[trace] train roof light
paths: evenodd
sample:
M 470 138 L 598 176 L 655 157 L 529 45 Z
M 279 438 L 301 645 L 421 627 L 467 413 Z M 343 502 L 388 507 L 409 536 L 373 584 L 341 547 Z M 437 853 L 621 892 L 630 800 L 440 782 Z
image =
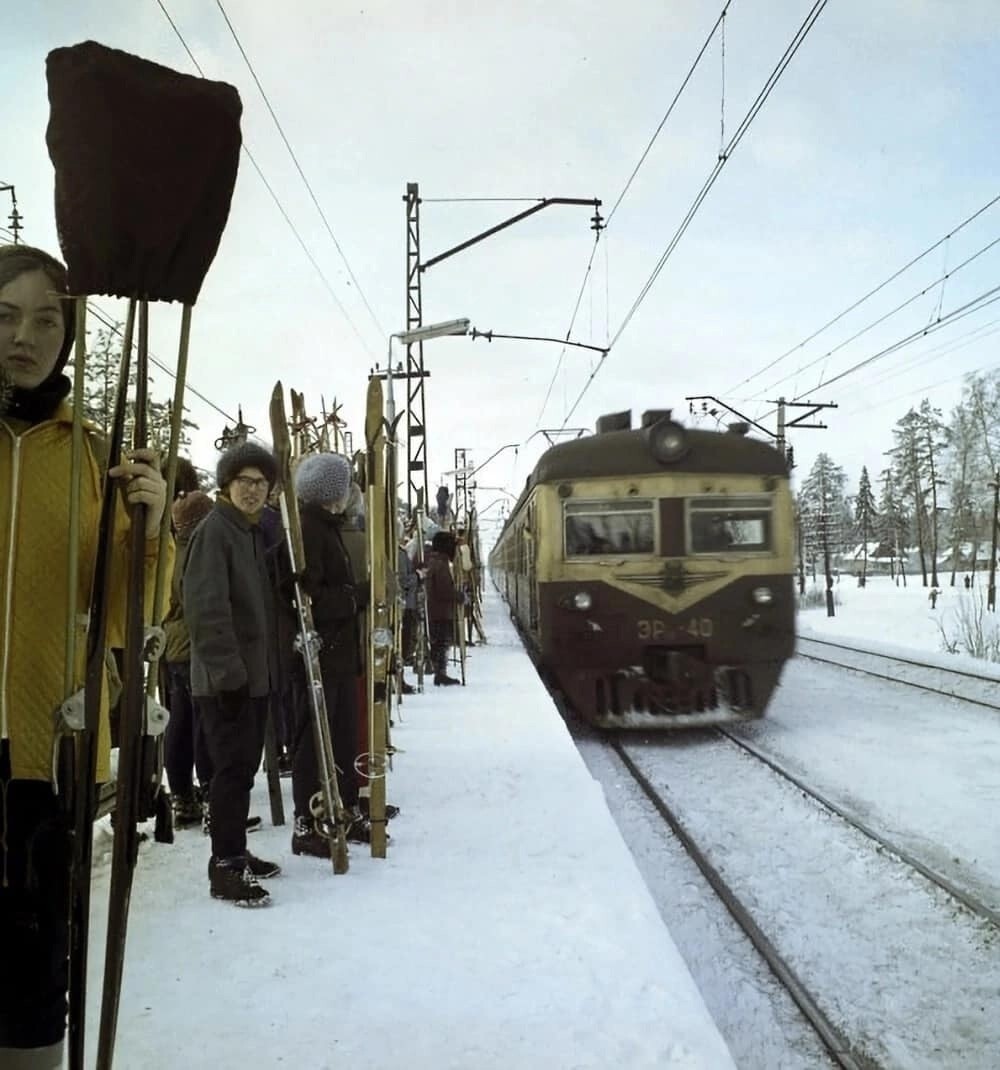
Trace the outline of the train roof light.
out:
M 650 449 L 655 459 L 662 463 L 670 463 L 678 461 L 687 453 L 689 449 L 686 432 L 683 426 L 668 418 L 664 418 L 657 421 L 646 429 Z

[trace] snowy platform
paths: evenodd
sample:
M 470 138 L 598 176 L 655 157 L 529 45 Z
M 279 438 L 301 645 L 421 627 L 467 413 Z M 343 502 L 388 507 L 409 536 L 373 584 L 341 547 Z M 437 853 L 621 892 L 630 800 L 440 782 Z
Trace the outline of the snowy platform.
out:
M 266 823 L 249 841 L 254 853 L 281 862 L 285 873 L 268 884 L 274 901 L 266 910 L 243 910 L 209 899 L 206 875 L 209 845 L 198 830 L 179 831 L 174 847 L 144 847 L 134 890 L 116 1066 L 127 1068 L 289 1066 L 302 1070 L 355 1066 L 373 1070 L 531 1070 L 537 1068 L 697 1068 L 723 1070 L 734 1065 L 607 809 L 602 790 L 591 777 L 532 667 L 500 603 L 492 594 L 487 604 L 488 646 L 469 651 L 468 684 L 406 698 L 392 737 L 400 751 L 389 784 L 389 798 L 400 806 L 386 860 L 372 860 L 366 847 L 352 846 L 350 874 L 336 878 L 327 862 L 291 856 L 290 827 L 270 828 L 264 779 L 259 775 L 252 808 Z M 96 875 L 94 937 L 103 945 L 106 867 Z M 92 991 L 97 992 L 101 954 L 92 955 Z M 291 814 L 290 781 L 283 781 L 287 811 Z M 97 1013 L 91 1010 L 90 1041 L 95 1041 Z

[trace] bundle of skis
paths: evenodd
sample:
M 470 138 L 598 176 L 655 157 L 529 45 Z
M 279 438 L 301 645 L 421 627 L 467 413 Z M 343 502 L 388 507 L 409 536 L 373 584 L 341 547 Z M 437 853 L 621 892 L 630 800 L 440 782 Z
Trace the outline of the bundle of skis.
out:
M 163 818 L 165 798 L 159 789 L 163 717 L 152 698 L 157 650 L 151 650 L 145 622 L 161 620 L 167 578 L 165 565 L 183 402 L 192 308 L 217 249 L 228 215 L 239 160 L 241 102 L 234 87 L 184 75 L 129 54 L 89 42 L 51 52 L 46 63 L 51 114 L 46 137 L 55 172 L 57 227 L 77 310 L 72 461 L 74 490 L 70 506 L 71 591 L 75 591 L 83 453 L 82 406 L 87 294 L 127 297 L 129 305 L 108 458 L 109 469 L 122 459 L 133 345 L 135 352 L 134 450 L 147 447 L 149 301 L 179 301 L 183 307 L 166 475 L 168 504 L 161 525 L 152 607 L 145 605 L 145 506 L 130 507 L 128 593 L 109 913 L 96 1067 L 110 1070 L 113 1060 L 132 881 L 138 846 L 137 824 L 157 805 Z M 117 486 L 105 479 L 87 629 L 86 679 L 81 702 L 67 701 L 63 709 L 60 784 L 71 811 L 73 834 L 70 935 L 69 1060 L 70 1070 L 84 1070 L 91 870 L 99 726 L 105 670 Z M 67 695 L 72 691 L 77 608 L 70 597 L 67 632 Z
M 310 598 L 300 582 L 305 565 L 301 526 L 292 473 L 294 464 L 307 453 L 330 450 L 328 430 L 332 422 L 325 418 L 321 429 L 307 416 L 303 395 L 291 390 L 291 420 L 287 418 L 282 383 L 275 384 L 270 407 L 272 438 L 280 475 L 280 503 L 288 553 L 293 576 L 298 629 L 296 647 L 303 660 L 320 777 L 320 789 L 310 805 L 317 830 L 328 838 L 335 873 L 348 872 L 346 833 L 349 821 L 340 793 L 338 775 L 362 774 L 369 782 L 368 790 L 372 856 L 384 858 L 387 850 L 385 785 L 391 698 L 390 675 L 400 618 L 395 579 L 396 530 L 394 521 L 392 436 L 396 427 L 384 417 L 381 384 L 374 378 L 368 388 L 366 419 L 366 452 L 354 458 L 358 477 L 365 488 L 369 598 L 366 659 L 367 752 L 362 756 L 341 755 L 339 767 L 333 749 L 319 657 L 321 641 L 313 622 Z
M 301 580 L 306 566 L 301 524 L 292 475 L 293 444 L 286 415 L 283 387 L 280 381 L 274 386 L 270 406 L 270 419 L 274 452 L 279 466 L 280 504 L 289 560 L 293 578 L 298 631 L 296 645 L 304 664 L 321 789 L 310 803 L 315 828 L 328 839 L 334 872 L 341 875 L 348 872 L 347 830 L 349 821 L 340 792 L 319 656 L 321 640 L 314 625 L 310 598 Z M 301 425 L 302 398 L 292 390 L 293 408 L 297 425 Z

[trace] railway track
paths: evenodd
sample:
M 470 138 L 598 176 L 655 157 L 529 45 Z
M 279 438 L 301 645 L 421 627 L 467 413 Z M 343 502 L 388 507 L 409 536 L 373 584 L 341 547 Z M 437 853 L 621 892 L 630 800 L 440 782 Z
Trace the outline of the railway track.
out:
M 879 679 L 891 681 L 996 710 L 1000 710 L 1000 666 L 995 672 L 957 669 L 921 661 L 901 655 L 892 655 L 875 650 L 857 647 L 843 642 L 798 635 L 795 656 L 865 674 Z
M 824 1009 L 823 998 L 778 948 L 778 942 L 763 931 L 766 924 L 755 919 L 761 912 L 747 905 L 755 899 L 752 893 L 742 895 L 736 888 L 737 880 L 727 880 L 712 859 L 713 849 L 703 845 L 707 837 L 694 835 L 680 812 L 657 786 L 646 768 L 656 748 L 633 748 L 626 737 L 610 737 L 611 747 L 649 801 L 672 830 L 715 892 L 814 1030 L 836 1066 L 858 1070 L 867 1070 L 894 1063 L 877 1061 L 863 1041 L 852 1040 Z M 824 810 L 834 821 L 841 822 L 873 843 L 878 856 L 890 856 L 966 908 L 976 919 L 992 928 L 994 937 L 1000 929 L 1000 917 L 995 911 L 868 827 L 865 823 L 804 783 L 782 764 L 727 729 L 716 729 L 711 733 L 720 744 L 760 763 L 783 782 Z M 838 1002 L 828 995 L 827 1004 Z
M 951 880 L 923 862 L 908 850 L 888 840 L 863 820 L 835 802 L 817 789 L 808 785 L 779 760 L 727 728 L 717 728 L 715 733 L 766 765 L 774 772 L 883 849 L 894 855 L 901 861 L 963 905 L 973 913 L 1000 929 L 1000 914 L 968 892 L 960 888 Z
M 614 738 L 610 744 L 630 774 L 681 843 L 717 896 L 743 931 L 814 1030 L 835 1064 L 845 1070 L 873 1070 L 879 1065 L 855 1052 L 846 1036 L 825 1014 L 817 999 L 759 926 L 739 896 L 716 868 L 674 811 L 634 760 L 620 740 Z

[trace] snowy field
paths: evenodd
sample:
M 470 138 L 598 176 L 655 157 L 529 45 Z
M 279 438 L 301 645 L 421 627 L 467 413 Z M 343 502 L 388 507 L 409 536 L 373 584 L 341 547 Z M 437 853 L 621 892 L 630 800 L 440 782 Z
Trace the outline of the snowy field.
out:
M 400 750 L 388 795 L 403 811 L 392 823 L 388 860 L 373 860 L 364 847 L 351 847 L 351 873 L 335 878 L 327 862 L 290 855 L 290 828 L 263 830 L 250 836 L 251 851 L 283 864 L 284 874 L 269 884 L 274 902 L 267 909 L 245 910 L 209 898 L 206 874 L 209 845 L 198 830 L 181 831 L 173 847 L 144 846 L 133 896 L 116 1065 L 127 1070 L 157 1070 L 287 1066 L 302 1070 L 355 1066 L 373 1070 L 514 1070 L 595 1068 L 724 1070 L 734 1065 L 611 817 L 601 787 L 591 778 L 493 594 L 487 605 L 490 646 L 471 651 L 468 688 L 436 689 L 407 699 L 393 733 Z M 98 991 L 107 883 L 106 868 L 95 877 L 91 987 Z M 253 811 L 267 816 L 266 786 L 259 776 Z M 92 1004 L 90 1042 L 96 1039 L 96 1012 Z M 286 809 L 291 813 L 290 781 L 284 781 Z
M 828 617 L 824 605 L 799 610 L 797 626 L 801 634 L 825 638 L 856 639 L 872 649 L 884 648 L 888 652 L 913 655 L 914 651 L 947 656 L 944 664 L 954 668 L 972 668 L 976 671 L 990 671 L 990 662 L 970 656 L 962 643 L 963 632 L 979 630 L 984 644 L 1000 648 L 1000 615 L 985 609 L 987 577 L 979 572 L 975 585 L 969 591 L 964 588 L 960 573 L 954 587 L 949 586 L 950 575 L 940 574 L 936 608 L 932 608 L 928 588 L 923 588 L 920 576 L 908 575 L 905 587 L 884 576 L 868 577 L 866 588 L 859 588 L 854 576 L 844 575 L 834 582 L 835 617 Z M 807 590 L 812 598 L 821 596 L 824 588 L 807 580 Z M 993 663 L 993 669 L 1000 680 L 1000 664 Z M 945 645 L 958 647 L 955 654 L 947 650 Z

